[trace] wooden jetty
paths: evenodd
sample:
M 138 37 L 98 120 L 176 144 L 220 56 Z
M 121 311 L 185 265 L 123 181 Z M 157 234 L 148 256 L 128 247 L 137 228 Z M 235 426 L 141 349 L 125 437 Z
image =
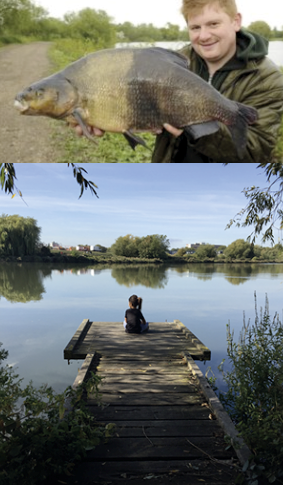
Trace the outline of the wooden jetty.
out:
M 144 484 L 147 478 L 151 483 L 185 485 L 207 484 L 214 485 L 233 484 L 249 454 L 249 450 L 244 446 L 239 451 L 226 445 L 233 442 L 237 436 L 233 424 L 196 364 L 194 360 L 210 360 L 210 350 L 178 320 L 171 322 L 149 323 L 150 329 L 148 333 L 137 335 L 125 333 L 121 322 L 92 322 L 84 320 L 64 351 L 64 359 L 85 359 L 74 383 L 74 388 L 87 377 L 89 372 L 93 371 L 103 378 L 101 389 L 103 406 L 98 406 L 95 400 L 90 396 L 87 403 L 98 422 L 116 424 L 114 433 L 107 443 L 102 444 L 88 454 L 87 459 L 78 467 L 72 483 L 97 484 L 115 484 L 128 482 L 134 485 Z

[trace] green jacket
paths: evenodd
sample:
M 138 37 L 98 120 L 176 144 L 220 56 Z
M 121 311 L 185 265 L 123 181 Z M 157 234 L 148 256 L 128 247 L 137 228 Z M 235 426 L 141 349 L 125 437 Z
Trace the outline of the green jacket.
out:
M 248 138 L 245 155 L 242 160 L 238 158 L 230 133 L 226 126 L 221 123 L 219 131 L 211 135 L 204 136 L 192 143 L 184 132 L 180 137 L 176 138 L 171 135 L 165 130 L 157 136 L 152 159 L 152 163 L 221 162 L 251 162 L 255 163 L 271 161 L 271 154 L 276 144 L 283 111 L 283 75 L 280 69 L 266 56 L 268 51 L 268 41 L 256 34 L 242 29 L 237 35 L 237 53 L 227 64 L 214 74 L 211 83 L 219 92 L 228 98 L 255 107 L 258 111 L 259 118 L 256 123 L 248 127 Z M 195 52 L 189 44 L 180 51 L 187 56 L 190 62 L 190 69 L 208 82 L 209 75 L 206 64 Z

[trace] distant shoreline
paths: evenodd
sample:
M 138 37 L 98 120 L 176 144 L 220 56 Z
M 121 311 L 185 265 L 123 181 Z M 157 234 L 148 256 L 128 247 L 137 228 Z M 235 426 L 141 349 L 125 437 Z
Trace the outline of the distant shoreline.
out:
M 116 264 L 140 265 L 148 264 L 159 265 L 164 264 L 168 265 L 181 264 L 198 264 L 202 263 L 207 264 L 248 264 L 283 264 L 283 261 L 276 260 L 252 259 L 217 259 L 210 258 L 200 259 L 171 256 L 165 259 L 156 258 L 152 259 L 142 258 L 135 258 L 120 256 L 111 256 L 101 255 L 92 257 L 92 256 L 79 255 L 77 256 L 61 254 L 54 254 L 50 256 L 44 256 L 38 255 L 19 257 L 4 257 L 0 258 L 0 264 L 19 263 L 17 264 L 26 263 L 74 264 L 90 266 L 99 264 L 104 266 Z

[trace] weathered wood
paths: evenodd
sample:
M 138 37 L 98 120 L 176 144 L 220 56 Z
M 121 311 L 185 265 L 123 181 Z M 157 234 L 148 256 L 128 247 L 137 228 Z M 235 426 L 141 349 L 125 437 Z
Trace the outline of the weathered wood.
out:
M 101 483 L 104 484 L 108 483 L 125 485 L 127 483 L 135 485 L 144 485 L 148 482 L 153 485 L 234 485 L 236 477 L 239 473 L 232 460 L 226 460 L 223 464 L 211 461 L 208 456 L 207 459 L 168 460 L 121 461 L 109 462 L 104 460 L 99 462 L 84 462 L 77 468 L 77 472 L 71 485 L 80 483 L 85 484 Z M 90 477 L 96 477 L 95 481 L 89 481 Z M 102 480 L 97 482 L 98 477 Z
M 186 338 L 187 339 L 188 339 L 190 343 L 197 348 L 199 352 L 203 353 L 203 360 L 210 360 L 211 358 L 211 351 L 186 327 L 185 327 L 183 323 L 178 320 L 174 320 L 174 322 L 179 329 L 183 332 Z
M 234 484 L 235 471 L 228 473 L 234 462 L 238 463 L 236 454 L 233 448 L 227 449 L 222 428 L 208 404 L 193 367 L 191 371 L 187 360 L 210 358 L 210 350 L 177 320 L 173 323 L 161 322 L 150 323 L 150 332 L 143 335 L 132 335 L 125 333 L 121 322 L 93 322 L 73 352 L 73 356 L 95 353 L 95 357 L 89 363 L 88 372 L 94 371 L 103 379 L 100 387 L 101 401 L 99 407 L 95 395 L 88 396 L 87 405 L 98 424 L 116 423 L 113 437 L 107 442 L 87 453 L 86 462 L 81 464 L 79 473 L 70 484 L 81 483 L 105 483 L 120 484 L 129 478 L 134 485 L 144 485 L 144 478 L 150 478 L 151 485 L 167 485 L 171 482 L 180 485 L 195 485 L 201 483 L 212 485 Z M 86 372 L 85 379 L 90 375 Z
M 78 347 L 85 337 L 91 325 L 91 323 L 88 319 L 84 319 L 74 335 L 64 350 L 64 359 L 68 360 L 72 359 Z M 84 355 L 83 353 L 83 357 L 77 357 L 80 358 L 85 358 L 86 354 Z
M 166 395 L 162 394 L 161 395 L 152 393 L 126 393 L 108 394 L 106 393 L 102 395 L 102 403 L 106 404 L 123 405 L 173 405 L 177 403 L 180 405 L 190 405 L 201 404 L 205 402 L 203 397 L 200 395 L 185 393 L 166 393 Z M 96 401 L 94 396 L 90 396 L 88 401 L 90 405 L 93 405 Z
M 211 411 L 208 406 L 195 405 L 189 406 L 175 403 L 174 405 L 168 405 L 164 404 L 160 406 L 148 404 L 147 406 L 143 405 L 120 405 L 116 406 L 111 404 L 105 408 L 97 405 L 89 406 L 90 410 L 98 421 L 120 422 L 123 420 L 134 420 L 138 421 L 143 420 L 156 420 L 157 422 L 160 420 L 169 420 L 174 423 L 180 420 L 196 421 L 203 420 L 207 421 L 208 425 L 210 424 L 209 417 Z
M 108 356 L 119 355 L 119 359 L 132 358 L 138 356 L 147 355 L 151 350 L 155 359 L 166 358 L 172 356 L 177 357 L 181 357 L 183 352 L 189 353 L 194 359 L 210 359 L 210 351 L 194 335 L 189 332 L 182 332 L 185 328 L 181 322 L 175 320 L 175 323 L 165 322 L 150 322 L 150 332 L 141 335 L 127 334 L 124 330 L 122 322 L 90 322 L 85 319 L 65 349 L 64 354 L 64 358 L 69 359 L 76 359 L 85 358 L 88 353 L 100 353 L 103 348 L 103 355 Z M 190 334 L 192 338 L 185 338 Z
M 73 389 L 77 389 L 77 387 L 81 384 L 82 384 L 86 377 L 86 375 L 93 360 L 95 356 L 95 352 L 94 354 L 87 354 L 86 358 L 83 363 L 83 364 L 79 370 L 76 378 L 73 384 Z
M 164 420 L 121 421 L 115 420 L 116 427 L 114 435 L 121 437 L 143 437 L 145 436 L 152 437 L 212 437 L 218 434 L 222 434 L 222 430 L 219 424 L 215 421 L 208 423 L 204 420 L 199 421 L 195 419 L 196 420 L 178 420 L 177 422 Z
M 143 393 L 147 392 L 152 393 L 161 392 L 170 393 L 187 392 L 194 393 L 196 389 L 194 383 L 190 382 L 187 376 L 180 376 L 176 375 L 171 376 L 167 375 L 162 376 L 158 375 L 137 375 L 131 376 L 127 375 L 121 376 L 110 375 L 104 376 L 101 387 L 101 391 L 104 393 Z
M 105 375 L 115 373 L 115 375 L 119 375 L 129 374 L 133 375 L 138 374 L 142 374 L 149 375 L 149 374 L 184 375 L 189 376 L 188 369 L 185 363 L 177 361 L 159 361 L 158 363 L 154 362 L 151 364 L 146 361 L 126 361 L 122 363 L 118 360 L 115 361 L 111 360 L 111 363 L 102 357 L 97 367 L 97 373 L 102 373 Z
M 139 459 L 189 459 L 201 459 L 205 453 L 219 459 L 228 459 L 236 454 L 230 449 L 226 449 L 227 447 L 223 439 L 219 439 L 214 437 L 180 437 L 176 438 L 168 437 L 164 438 L 160 437 L 152 437 L 149 441 L 146 435 L 141 438 L 119 438 L 114 436 L 105 444 L 101 445 L 89 452 L 88 457 L 94 461 L 97 459 L 106 458 L 111 455 L 111 460 L 124 459 L 122 460 Z

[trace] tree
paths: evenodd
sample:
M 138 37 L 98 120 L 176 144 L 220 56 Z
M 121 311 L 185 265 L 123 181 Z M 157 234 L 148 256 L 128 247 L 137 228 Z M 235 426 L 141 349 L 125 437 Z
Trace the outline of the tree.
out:
M 283 182 L 283 165 L 282 158 L 278 156 L 278 160 L 270 163 L 264 162 L 260 163 L 257 168 L 264 168 L 267 178 L 268 186 L 264 188 L 253 186 L 249 188 L 245 188 L 243 192 L 248 201 L 248 205 L 244 208 L 228 223 L 227 228 L 229 228 L 234 224 L 238 227 L 243 227 L 252 226 L 254 229 L 248 239 L 254 243 L 257 236 L 261 234 L 263 242 L 269 240 L 274 243 L 274 237 L 273 230 L 277 224 L 281 230 L 283 227 L 283 212 L 282 208 Z M 244 217 L 244 222 L 241 222 Z
M 16 190 L 22 198 L 22 193 L 17 187 L 14 180 L 17 180 L 15 168 L 15 164 L 11 163 L 0 163 L 0 183 L 2 188 L 5 192 L 9 194 L 14 194 Z M 75 178 L 81 189 L 79 199 L 83 194 L 88 187 L 92 194 L 98 197 L 97 193 L 95 189 L 97 187 L 92 181 L 88 181 L 84 176 L 85 172 L 87 175 L 87 171 L 82 167 L 78 167 L 73 163 L 67 163 L 68 168 L 70 165 L 73 169 L 73 175 Z
M 157 258 L 163 259 L 167 257 L 167 253 L 169 246 L 169 241 L 166 236 L 160 235 L 150 235 L 141 238 L 128 234 L 129 235 L 119 237 L 111 247 L 109 251 L 118 256 L 132 257 L 136 257 L 152 259 Z
M 138 257 L 139 255 L 139 251 L 138 246 L 139 238 L 133 236 L 129 234 L 125 236 L 117 238 L 114 244 L 111 247 L 109 251 L 118 256 L 133 257 Z
M 34 254 L 38 248 L 41 229 L 37 226 L 37 222 L 32 218 L 26 218 L 15 215 L 13 216 L 3 215 L 0 218 L 0 254 L 7 256 L 20 257 Z
M 158 258 L 162 259 L 166 258 L 170 243 L 166 236 L 162 235 L 151 235 L 141 238 L 139 245 L 139 256 L 142 258 L 150 258 L 148 259 Z
M 271 37 L 271 29 L 269 25 L 264 21 L 257 21 L 253 22 L 249 25 L 248 30 L 259 34 L 268 39 Z
M 188 249 L 189 248 L 183 247 L 178 249 L 177 248 L 175 255 L 177 257 L 182 257 L 187 253 Z M 175 249 L 171 249 L 171 251 L 175 251 Z
M 253 245 L 243 239 L 238 239 L 227 246 L 227 247 L 224 251 L 224 253 L 227 258 L 234 259 L 250 259 L 254 257 L 254 254 Z
M 29 0 L 8 0 L 0 0 L 0 12 L 1 22 L 3 26 L 2 31 L 10 33 L 28 35 L 40 35 L 40 21 L 46 17 L 48 12 L 44 8 L 36 6 Z
M 214 245 L 207 244 L 199 246 L 195 253 L 196 257 L 201 259 L 210 258 L 215 258 L 217 254 L 216 251 L 215 247 Z
M 163 35 L 163 40 L 166 41 L 175 41 L 180 39 L 180 27 L 177 25 L 169 23 L 167 23 L 165 28 L 162 28 L 161 31 Z
M 75 37 L 79 37 L 90 40 L 96 44 L 99 49 L 111 47 L 115 44 L 116 38 L 116 34 L 114 26 L 111 23 L 110 17 L 103 10 L 96 11 L 90 8 L 86 8 L 76 13 L 67 14 L 64 18 L 68 26 L 68 35 L 73 38 Z
M 21 4 L 21 0 L 0 0 L 0 26 L 5 24 L 6 22 L 6 20 L 9 14 L 13 11 L 20 8 Z

